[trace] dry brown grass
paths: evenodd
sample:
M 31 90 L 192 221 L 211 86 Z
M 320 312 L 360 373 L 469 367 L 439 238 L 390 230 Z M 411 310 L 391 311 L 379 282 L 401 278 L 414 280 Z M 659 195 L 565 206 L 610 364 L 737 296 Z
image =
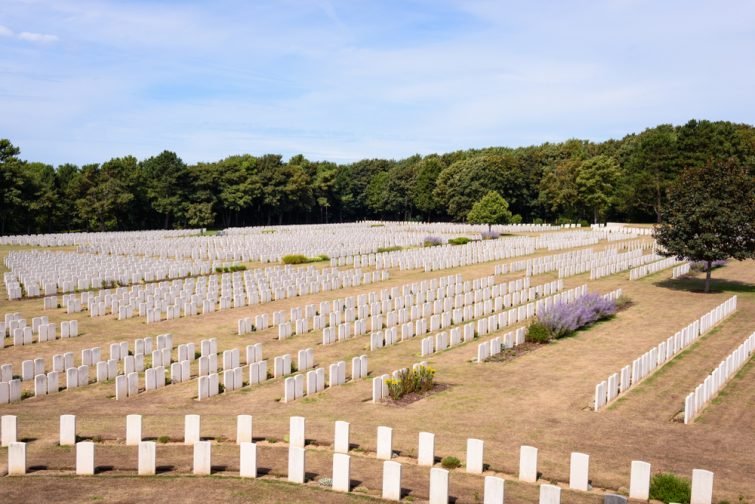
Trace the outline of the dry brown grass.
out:
M 115 392 L 112 384 L 94 385 L 48 397 L 0 407 L 0 413 L 19 415 L 19 436 L 28 440 L 28 464 L 39 468 L 31 477 L 0 479 L 0 495 L 9 498 L 63 496 L 69 501 L 100 500 L 118 502 L 175 498 L 174 489 L 196 502 L 210 497 L 233 503 L 253 495 L 262 502 L 305 501 L 347 502 L 348 497 L 276 481 L 286 473 L 286 443 L 266 443 L 265 438 L 285 439 L 290 415 L 307 417 L 307 437 L 322 446 L 308 450 L 307 469 L 313 479 L 331 476 L 330 446 L 335 419 L 351 421 L 351 441 L 357 448 L 352 457 L 352 481 L 369 495 L 380 494 L 381 463 L 374 458 L 377 425 L 386 425 L 394 428 L 394 446 L 404 467 L 402 485 L 413 498 L 427 499 L 428 469 L 414 465 L 419 430 L 436 433 L 436 456 L 453 455 L 464 461 L 467 437 L 485 440 L 485 464 L 507 479 L 506 501 L 536 502 L 537 486 L 517 482 L 519 446 L 529 444 L 538 447 L 542 481 L 568 482 L 570 451 L 590 453 L 590 478 L 597 489 L 627 488 L 631 460 L 648 460 L 655 470 L 690 476 L 693 467 L 714 470 L 716 499 L 755 499 L 755 416 L 755 365 L 749 364 L 691 426 L 671 421 L 681 408 L 683 397 L 755 328 L 755 269 L 752 261 L 731 264 L 713 274 L 720 292 L 705 295 L 689 291 L 699 287 L 696 279 L 669 282 L 670 270 L 630 283 L 625 272 L 590 283 L 590 288 L 604 292 L 621 286 L 635 304 L 609 321 L 506 362 L 472 363 L 477 343 L 465 344 L 427 359 L 447 389 L 401 408 L 372 404 L 370 379 L 351 383 L 290 404 L 280 403 L 282 380 L 197 402 L 195 380 L 120 402 L 107 398 Z M 458 272 L 466 279 L 493 273 L 492 263 L 429 274 L 393 271 L 389 282 L 150 325 L 138 320 L 91 319 L 85 313 L 68 316 L 60 310 L 45 312 L 53 322 L 78 318 L 82 335 L 76 339 L 0 350 L 0 362 L 11 362 L 18 370 L 22 359 L 43 356 L 49 364 L 52 354 L 79 350 L 108 343 L 170 332 L 176 344 L 217 336 L 221 350 L 263 341 L 265 359 L 313 346 L 318 367 L 367 352 L 369 341 L 365 336 L 323 348 L 319 332 L 277 342 L 274 329 L 237 337 L 236 322 L 239 318 Z M 602 413 L 588 411 L 595 385 L 735 292 L 740 295 L 737 313 Z M 202 414 L 202 434 L 214 438 L 213 461 L 219 476 L 190 479 L 191 451 L 179 444 L 158 445 L 158 463 L 166 472 L 154 478 L 135 478 L 136 449 L 124 446 L 125 414 L 144 414 L 144 437 L 168 436 L 179 441 L 183 438 L 183 414 Z M 103 443 L 97 447 L 97 465 L 109 468 L 95 478 L 70 478 L 75 458 L 71 449 L 57 447 L 58 414 L 76 413 L 81 437 L 101 436 Z M 263 481 L 249 482 L 230 477 L 238 471 L 238 452 L 234 443 L 236 414 L 254 414 L 254 436 L 260 440 L 259 465 L 268 472 Z M 418 339 L 368 353 L 372 376 L 420 361 Z M 451 475 L 451 494 L 463 503 L 482 496 L 482 478 L 456 470 Z M 28 319 L 42 313 L 40 299 L 0 303 L 0 314 L 18 310 Z M 602 489 L 589 493 L 564 491 L 563 502 L 601 503 Z M 587 282 L 587 274 L 566 280 L 567 288 Z M 5 470 L 6 450 L 0 448 L 0 472 Z M 555 278 L 545 274 L 532 280 L 534 285 Z

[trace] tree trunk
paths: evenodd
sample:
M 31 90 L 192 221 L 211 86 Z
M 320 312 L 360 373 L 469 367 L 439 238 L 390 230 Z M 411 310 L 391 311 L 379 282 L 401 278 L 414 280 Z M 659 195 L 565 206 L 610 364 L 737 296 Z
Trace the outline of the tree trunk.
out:
M 598 224 L 599 214 L 598 209 L 596 206 L 594 209 L 594 224 Z
M 490 223 L 488 223 L 489 228 L 488 229 L 489 234 L 492 230 L 492 224 Z
M 708 260 L 707 263 L 706 276 L 704 293 L 709 293 L 710 291 L 710 281 L 711 277 L 712 261 Z

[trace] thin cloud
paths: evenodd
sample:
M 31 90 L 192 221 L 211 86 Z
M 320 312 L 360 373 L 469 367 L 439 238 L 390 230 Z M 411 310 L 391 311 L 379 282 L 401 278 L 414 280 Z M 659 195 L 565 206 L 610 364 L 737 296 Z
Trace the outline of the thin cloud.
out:
M 0 25 L 0 37 L 11 37 L 14 35 L 13 31 L 6 27 L 2 25 Z
M 19 39 L 30 42 L 37 43 L 52 43 L 58 41 L 59 39 L 56 35 L 48 34 L 44 34 L 29 32 L 21 32 L 18 36 Z

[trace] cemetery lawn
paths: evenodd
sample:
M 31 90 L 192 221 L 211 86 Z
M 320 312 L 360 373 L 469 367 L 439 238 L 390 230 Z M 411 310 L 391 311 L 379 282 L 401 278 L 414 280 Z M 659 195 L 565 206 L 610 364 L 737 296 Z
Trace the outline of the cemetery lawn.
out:
M 157 502 L 363 502 L 381 494 L 382 462 L 375 459 L 377 426 L 392 426 L 395 459 L 403 464 L 402 485 L 410 497 L 427 500 L 429 468 L 416 466 L 418 432 L 435 432 L 435 457 L 456 456 L 464 463 L 467 437 L 485 440 L 484 463 L 506 479 L 506 503 L 529 503 L 537 501 L 537 485 L 517 482 L 520 445 L 539 448 L 538 469 L 543 475 L 541 482 L 558 481 L 563 488 L 562 502 L 599 504 L 605 489 L 627 488 L 631 460 L 651 462 L 653 472 L 672 472 L 689 478 L 694 467 L 714 471 L 716 499 L 755 501 L 755 366 L 751 361 L 690 426 L 673 421 L 683 407 L 684 397 L 755 329 L 755 261 L 731 262 L 714 273 L 711 295 L 697 294 L 701 277 L 669 281 L 670 269 L 630 283 L 627 271 L 591 282 L 587 273 L 565 279 L 565 289 L 588 283 L 589 289 L 604 293 L 620 287 L 633 303 L 609 321 L 550 344 L 538 346 L 506 362 L 473 363 L 477 345 L 511 328 L 421 359 L 417 338 L 370 353 L 368 336 L 322 347 L 320 330 L 278 342 L 276 328 L 237 336 L 237 319 L 461 272 L 465 280 L 493 273 L 493 262 L 432 273 L 391 270 L 390 281 L 147 325 L 142 317 L 117 322 L 109 316 L 91 319 L 86 312 L 68 315 L 61 309 L 42 312 L 42 298 L 14 301 L 0 300 L 0 314 L 18 310 L 27 319 L 44 314 L 53 322 L 79 319 L 80 338 L 1 349 L 2 361 L 20 370 L 22 360 L 42 357 L 49 363 L 53 354 L 74 351 L 78 362 L 81 349 L 101 346 L 105 356 L 110 343 L 171 332 L 174 345 L 217 336 L 220 351 L 262 342 L 265 360 L 312 346 L 318 368 L 367 353 L 371 376 L 289 404 L 281 403 L 282 378 L 198 402 L 196 379 L 118 402 L 113 399 L 114 384 L 110 382 L 0 406 L 0 414 L 18 415 L 19 437 L 26 440 L 30 476 L 0 478 L 0 495 L 2 502 L 127 502 L 151 500 Z M 661 369 L 598 414 L 590 410 L 595 385 L 735 293 L 739 296 L 737 312 Z M 435 381 L 447 387 L 402 407 L 371 403 L 371 377 L 424 360 L 437 371 Z M 335 420 L 351 421 L 351 495 L 321 489 L 316 480 L 331 476 L 333 429 Z M 77 414 L 78 436 L 97 440 L 96 460 L 101 476 L 72 478 L 76 450 L 57 446 L 60 414 Z M 169 435 L 171 444 L 157 444 L 158 477 L 136 478 L 136 448 L 125 446 L 125 416 L 134 413 L 143 414 L 143 435 L 147 440 Z M 308 486 L 285 484 L 289 416 L 306 417 Z M 213 441 L 212 454 L 216 477 L 191 477 L 191 448 L 182 445 L 185 413 L 201 414 L 201 435 Z M 235 434 L 237 414 L 253 414 L 261 481 L 241 480 Z M 461 503 L 483 498 L 483 478 L 465 473 L 463 466 L 450 475 L 450 493 Z M 589 453 L 593 492 L 569 492 L 569 453 Z M 556 279 L 554 273 L 532 277 L 532 286 Z M 7 471 L 7 448 L 0 448 L 0 475 Z M 518 273 L 496 277 L 496 282 L 522 277 Z

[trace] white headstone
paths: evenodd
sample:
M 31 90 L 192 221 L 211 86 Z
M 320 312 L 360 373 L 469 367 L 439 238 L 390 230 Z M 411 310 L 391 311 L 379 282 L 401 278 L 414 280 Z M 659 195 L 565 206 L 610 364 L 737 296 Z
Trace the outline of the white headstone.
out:
M 156 443 L 152 441 L 143 441 L 138 444 L 138 475 L 154 475 L 156 472 Z
M 533 483 L 537 481 L 537 457 L 538 449 L 530 446 L 521 446 L 520 451 L 520 462 L 519 479 L 525 481 Z
M 8 475 L 22 475 L 26 474 L 26 443 L 14 442 L 8 443 Z
M 418 453 L 418 465 L 427 466 L 433 466 L 435 462 L 434 455 L 434 440 L 435 436 L 433 433 L 425 432 L 419 432 Z
M 560 495 L 561 491 L 560 487 L 554 485 L 546 484 L 542 484 L 540 488 L 539 504 L 560 504 Z
M 249 442 L 240 442 L 240 476 L 248 478 L 257 478 L 256 446 L 256 444 Z
M 344 492 L 350 492 L 350 456 L 342 453 L 333 453 L 332 486 L 333 490 Z
M 136 446 L 140 444 L 142 440 L 142 417 L 138 414 L 129 414 L 126 418 L 126 444 L 130 446 Z
M 476 439 L 467 439 L 467 446 L 466 469 L 468 473 L 479 474 L 483 473 L 483 452 L 484 444 L 482 440 Z
M 629 493 L 629 497 L 635 499 L 648 500 L 649 496 L 650 474 L 651 466 L 649 463 L 641 461 L 632 461 L 631 466 Z
M 211 445 L 210 441 L 199 441 L 194 443 L 193 460 L 193 474 L 198 475 L 209 475 L 211 472 Z
M 237 415 L 237 428 L 236 443 L 240 445 L 240 444 L 245 443 L 252 443 L 253 425 L 253 417 L 250 415 Z
M 569 488 L 577 490 L 588 491 L 589 459 L 589 455 L 583 453 L 573 452 L 571 453 L 570 470 L 570 479 Z
M 343 421 L 336 421 L 335 424 L 334 444 L 333 451 L 337 453 L 343 453 L 345 454 L 349 452 L 349 437 L 350 423 Z
M 449 474 L 448 470 L 437 468 L 432 468 L 430 472 L 429 497 L 429 504 L 448 504 L 449 499 Z
M 76 443 L 76 419 L 75 415 L 67 415 L 60 415 L 60 446 L 74 446 Z
M 185 415 L 185 434 L 184 445 L 192 445 L 200 441 L 200 416 L 195 414 Z
M 399 501 L 401 500 L 401 464 L 394 461 L 383 461 L 383 468 L 382 498 L 386 500 Z
M 709 471 L 700 469 L 693 469 L 692 476 L 691 497 L 690 504 L 712 504 L 713 484 L 714 473 Z
M 392 457 L 392 428 L 383 426 L 378 426 L 377 431 L 377 459 L 390 460 Z
M 483 504 L 504 504 L 504 491 L 505 483 L 502 478 L 493 476 L 486 476 L 484 480 L 484 493 Z
M 288 473 L 288 481 L 295 483 L 303 484 L 305 479 L 305 449 L 302 447 L 289 446 Z
M 94 443 L 90 441 L 83 441 L 76 444 L 76 475 L 94 475 L 95 466 Z
M 294 416 L 290 418 L 290 424 L 289 443 L 291 447 L 304 448 L 305 444 L 305 417 Z

